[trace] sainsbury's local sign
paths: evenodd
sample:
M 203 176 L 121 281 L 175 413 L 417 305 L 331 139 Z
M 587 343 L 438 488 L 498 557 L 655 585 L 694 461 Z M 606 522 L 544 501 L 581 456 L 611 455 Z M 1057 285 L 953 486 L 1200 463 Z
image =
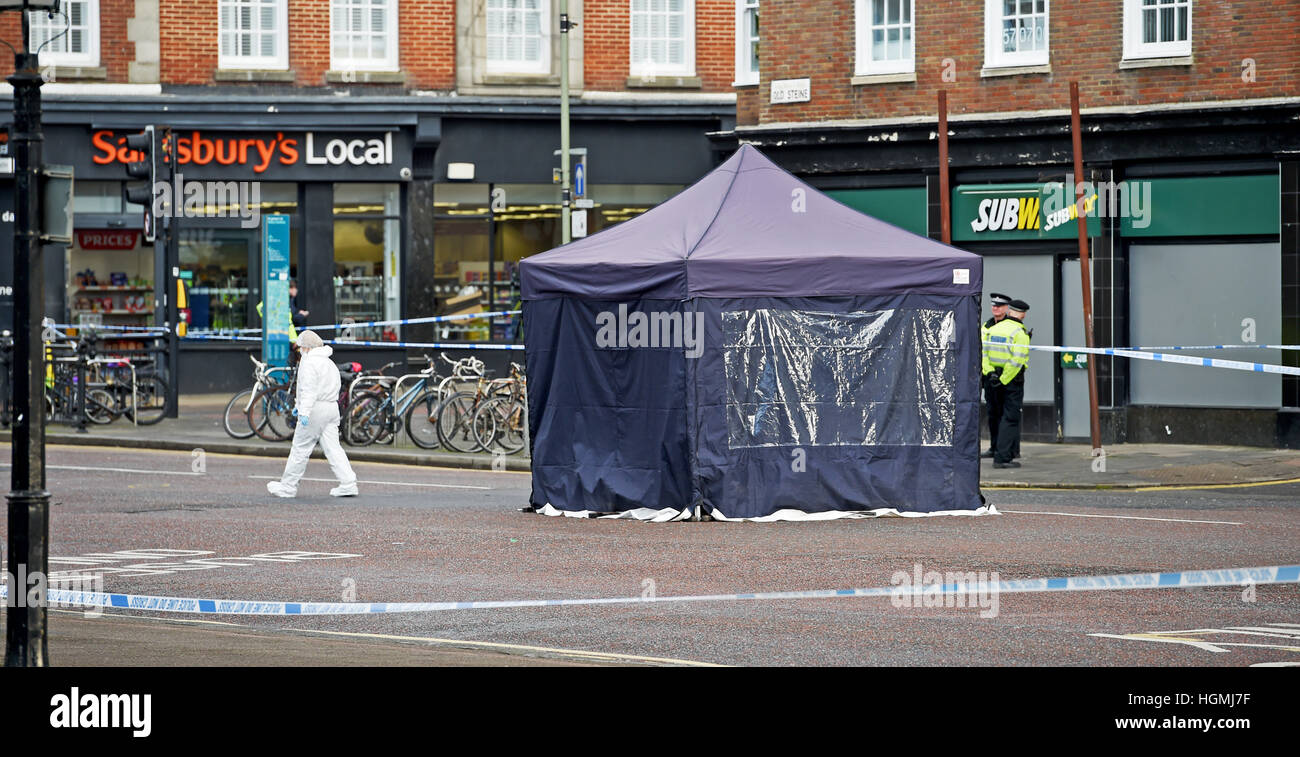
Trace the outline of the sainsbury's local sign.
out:
M 411 144 L 404 132 L 392 131 L 345 134 L 320 132 L 287 132 L 247 133 L 213 132 L 196 129 L 173 130 L 174 145 L 166 144 L 163 151 L 176 156 L 178 166 L 189 174 L 213 178 L 250 178 L 268 180 L 398 180 L 409 178 Z M 90 162 L 101 176 L 107 168 L 115 178 L 124 175 L 124 164 L 141 159 L 140 154 L 128 148 L 126 142 L 127 130 L 97 130 L 92 133 Z

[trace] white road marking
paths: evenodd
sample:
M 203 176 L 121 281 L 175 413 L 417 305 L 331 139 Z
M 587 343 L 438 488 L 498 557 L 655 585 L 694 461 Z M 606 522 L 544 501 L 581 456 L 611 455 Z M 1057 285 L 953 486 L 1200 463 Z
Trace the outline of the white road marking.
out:
M 189 471 L 175 471 L 120 468 L 85 466 L 46 465 L 46 470 L 64 470 L 131 473 L 165 475 L 200 476 L 205 475 L 204 473 Z M 12 463 L 3 463 L 0 467 L 11 468 Z
M 1071 517 L 1115 519 L 1128 519 L 1152 521 L 1210 524 L 1229 525 L 1245 525 L 1240 522 L 1165 518 L 1134 516 L 1105 515 L 1039 511 L 1022 511 L 1000 510 L 1004 513 L 1040 515 L 1049 515 Z
M 357 483 L 366 484 L 442 488 L 488 490 L 492 491 L 493 487 L 483 486 L 404 482 L 365 480 L 359 479 Z M 315 478 L 309 478 L 303 477 L 302 481 L 337 483 L 337 479 Z M 249 479 L 279 480 L 280 476 L 249 475 Z

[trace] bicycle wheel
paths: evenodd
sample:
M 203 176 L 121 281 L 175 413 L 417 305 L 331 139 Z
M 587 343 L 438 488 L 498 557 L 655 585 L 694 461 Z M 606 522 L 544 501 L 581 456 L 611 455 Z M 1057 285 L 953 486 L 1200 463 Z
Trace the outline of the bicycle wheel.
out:
M 523 449 L 526 439 L 526 428 L 527 418 L 526 409 L 522 401 L 508 397 L 500 397 L 489 400 L 479 412 L 492 415 L 492 451 L 513 454 Z M 477 432 L 479 425 L 476 419 L 474 427 Z
M 437 449 L 442 445 L 438 433 L 436 411 L 440 403 L 438 390 L 430 389 L 420 396 L 412 405 L 408 411 L 405 421 L 406 430 L 409 438 L 419 447 L 425 449 Z
M 259 438 L 272 442 L 285 441 L 294 434 L 295 420 L 292 414 L 292 398 L 286 385 L 274 385 L 265 389 L 257 395 L 248 411 L 249 424 Z
M 349 443 L 358 446 L 368 446 L 380 438 L 386 426 L 386 413 L 383 406 L 387 395 L 381 391 L 364 391 L 358 393 L 349 406 L 346 435 Z
M 116 401 L 112 394 L 104 389 L 92 389 L 87 392 L 85 409 L 86 417 L 92 422 L 98 424 L 108 424 L 117 418 Z
M 135 412 L 131 410 L 131 398 L 129 390 L 125 396 L 126 406 L 126 416 L 140 425 L 150 425 L 155 424 L 162 420 L 167 409 L 167 384 L 158 376 L 145 376 L 137 380 L 136 387 Z
M 246 389 L 236 394 L 227 405 L 223 417 L 223 426 L 228 435 L 236 439 L 248 439 L 256 434 L 251 424 L 247 412 L 251 405 L 253 398 L 253 389 Z
M 475 410 L 475 394 L 468 392 L 458 392 L 446 398 L 436 407 L 438 436 L 442 445 L 449 450 L 457 452 L 472 452 L 478 449 L 478 442 L 474 437 L 472 421 Z

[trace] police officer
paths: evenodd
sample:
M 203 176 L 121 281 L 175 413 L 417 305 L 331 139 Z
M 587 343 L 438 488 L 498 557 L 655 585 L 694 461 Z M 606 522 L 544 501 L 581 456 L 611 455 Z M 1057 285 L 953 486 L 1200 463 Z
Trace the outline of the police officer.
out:
M 1023 323 L 1030 306 L 1022 300 L 1013 300 L 1009 303 L 1007 316 L 987 329 L 987 346 L 983 362 L 986 384 L 992 384 L 1002 394 L 1002 405 L 994 457 L 994 468 L 1019 468 L 1021 463 L 1014 462 L 1015 451 L 1019 444 L 1021 415 L 1024 393 L 1024 379 L 1029 356 L 1030 336 Z
M 995 292 L 990 294 L 992 316 L 981 326 L 982 362 L 982 384 L 985 395 L 990 442 L 989 449 L 980 456 L 987 458 L 993 458 L 997 447 L 998 431 L 1002 413 L 1003 393 L 1000 386 L 989 380 L 993 374 L 993 369 L 988 362 L 988 332 L 1007 315 L 1008 306 L 1013 299 L 1007 295 Z

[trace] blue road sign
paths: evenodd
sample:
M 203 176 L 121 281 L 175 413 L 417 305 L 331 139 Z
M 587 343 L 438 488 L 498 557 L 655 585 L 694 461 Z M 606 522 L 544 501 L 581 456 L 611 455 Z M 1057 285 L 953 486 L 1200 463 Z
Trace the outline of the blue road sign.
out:
M 273 366 L 286 366 L 289 359 L 291 318 L 289 296 L 290 228 L 289 215 L 267 215 L 262 218 L 264 303 L 262 351 L 263 361 Z
M 585 196 L 585 161 L 579 161 L 574 168 L 574 196 L 580 198 Z

